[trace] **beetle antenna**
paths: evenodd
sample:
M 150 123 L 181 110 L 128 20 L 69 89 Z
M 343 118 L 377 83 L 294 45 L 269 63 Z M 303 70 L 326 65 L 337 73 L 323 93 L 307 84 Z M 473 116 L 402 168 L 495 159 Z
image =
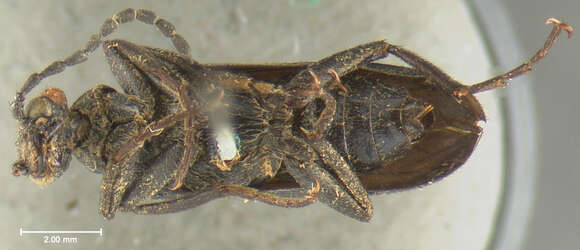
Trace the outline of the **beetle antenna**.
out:
M 166 37 L 170 39 L 173 45 L 179 53 L 188 56 L 190 55 L 190 48 L 188 42 L 180 34 L 176 33 L 174 26 L 166 20 L 158 16 L 152 11 L 140 9 L 136 10 L 128 8 L 114 15 L 103 22 L 98 32 L 92 35 L 83 48 L 78 50 L 63 60 L 59 60 L 55 61 L 38 73 L 34 73 L 29 76 L 22 87 L 17 93 L 13 101 L 10 102 L 10 108 L 15 118 L 20 122 L 24 122 L 24 106 L 25 96 L 44 79 L 50 76 L 61 73 L 67 68 L 81 63 L 87 60 L 89 55 L 93 53 L 101 44 L 106 37 L 118 30 L 119 25 L 136 20 L 146 24 L 153 25 Z

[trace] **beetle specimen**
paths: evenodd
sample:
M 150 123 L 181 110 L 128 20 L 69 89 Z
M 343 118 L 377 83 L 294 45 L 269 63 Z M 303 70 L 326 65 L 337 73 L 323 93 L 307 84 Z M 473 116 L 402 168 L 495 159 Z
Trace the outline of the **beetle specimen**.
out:
M 460 84 L 433 65 L 406 49 L 381 41 L 370 42 L 332 55 L 317 62 L 276 65 L 201 65 L 189 56 L 189 45 L 170 23 L 147 10 L 126 9 L 106 20 L 84 47 L 63 60 L 56 61 L 39 73 L 31 74 L 11 104 L 11 109 L 20 124 L 17 143 L 21 157 L 13 166 L 14 175 L 28 175 L 38 186 L 50 183 L 67 169 L 71 152 L 93 172 L 102 173 L 100 213 L 111 219 L 117 210 L 148 214 L 168 213 L 194 207 L 216 198 L 231 195 L 258 200 L 282 207 L 300 207 L 318 200 L 351 217 L 366 221 L 373 215 L 368 193 L 419 186 L 446 176 L 463 164 L 471 153 L 481 133 L 478 123 L 486 118 L 473 94 L 506 85 L 508 80 L 529 71 L 532 65 L 543 58 L 563 28 L 572 35 L 572 27 L 555 19 L 547 19 L 554 27 L 545 44 L 532 59 L 507 73 L 470 86 Z M 125 93 L 100 85 L 86 92 L 69 109 L 64 93 L 55 87 L 47 90 L 24 106 L 25 97 L 41 80 L 82 62 L 102 44 L 110 68 Z M 103 40 L 122 24 L 136 19 L 155 26 L 171 40 L 177 52 L 142 46 L 121 40 Z M 413 68 L 372 63 L 390 54 L 399 57 Z

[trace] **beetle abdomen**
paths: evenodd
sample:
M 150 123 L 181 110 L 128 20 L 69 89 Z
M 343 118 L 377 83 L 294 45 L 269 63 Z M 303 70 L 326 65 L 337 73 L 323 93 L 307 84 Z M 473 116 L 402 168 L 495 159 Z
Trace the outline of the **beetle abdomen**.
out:
M 393 160 L 404 154 L 410 147 L 413 142 L 422 136 L 424 127 L 420 120 L 429 110 L 429 105 L 410 96 L 405 88 L 389 86 L 384 83 L 360 79 L 355 84 L 349 84 L 351 88 L 359 88 L 359 90 L 347 92 L 344 96 L 337 97 L 337 106 L 336 125 L 329 134 L 330 139 L 337 148 L 352 164 L 368 169 L 380 166 Z

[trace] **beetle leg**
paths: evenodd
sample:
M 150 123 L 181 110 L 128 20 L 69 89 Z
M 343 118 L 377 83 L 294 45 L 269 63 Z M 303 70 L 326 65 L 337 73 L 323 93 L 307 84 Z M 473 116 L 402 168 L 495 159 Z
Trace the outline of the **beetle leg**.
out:
M 284 148 L 286 152 L 287 156 L 284 162 L 287 170 L 302 187 L 309 186 L 314 182 L 319 182 L 321 186 L 320 192 L 317 199 L 340 212 L 357 219 L 364 221 L 368 221 L 372 215 L 372 204 L 365 189 L 358 178 L 340 155 L 327 141 L 320 139 L 311 141 L 307 143 L 296 137 L 285 140 Z
M 342 185 L 330 172 L 320 165 L 316 163 L 305 163 L 301 164 L 297 161 L 293 159 L 290 159 L 285 162 L 287 170 L 298 183 L 302 186 L 312 185 L 313 182 L 320 182 L 320 190 L 317 199 L 321 202 L 342 213 L 358 220 L 365 221 L 369 221 L 372 216 L 372 207 L 363 208 Z
M 161 192 L 170 193 L 173 192 L 165 187 L 175 178 L 179 170 L 181 162 L 181 157 L 184 152 L 184 148 L 181 144 L 176 142 L 158 155 L 148 155 L 148 158 L 138 158 L 141 160 L 135 163 L 142 166 L 138 170 L 143 173 L 139 176 L 139 180 L 135 182 L 129 190 L 124 194 L 121 206 L 130 210 L 134 207 L 142 203 L 146 203 Z M 145 155 L 150 153 L 141 153 Z M 143 166 L 147 166 L 145 169 Z M 156 141 L 155 143 L 160 143 Z M 165 138 L 160 139 L 164 140 Z
M 184 122 L 185 125 L 190 125 L 193 115 L 187 111 L 172 115 L 166 117 L 150 124 L 144 129 L 139 129 L 131 127 L 126 129 L 120 128 L 115 131 L 122 134 L 115 136 L 118 140 L 109 144 L 121 144 L 114 152 L 104 172 L 102 184 L 101 212 L 107 217 L 111 218 L 115 210 L 119 205 L 126 189 L 135 179 L 135 173 L 140 172 L 134 159 L 140 159 L 139 155 L 145 153 L 141 149 L 145 141 L 153 136 L 160 134 L 164 129 L 183 119 L 190 122 Z M 197 147 L 193 142 L 195 130 L 194 125 L 185 130 L 185 149 L 182 155 L 178 168 L 173 175 L 176 179 L 176 183 L 173 188 L 173 190 L 180 188 L 186 171 L 196 161 L 199 154 Z M 152 175 L 151 178 L 160 178 L 162 182 L 167 179 L 160 176 L 156 176 Z M 139 131 L 136 136 L 128 137 L 127 135 L 135 134 L 135 130 Z M 152 192 L 157 192 L 154 188 Z M 153 188 L 149 187 L 150 191 Z M 120 140 L 117 138 L 124 138 Z
M 140 214 L 161 214 L 177 212 L 191 208 L 196 207 L 214 199 L 230 196 L 236 196 L 248 199 L 260 201 L 269 204 L 282 207 L 302 207 L 311 204 L 316 201 L 317 194 L 320 189 L 320 185 L 316 185 L 309 190 L 307 195 L 303 195 L 299 198 L 293 198 L 286 194 L 283 196 L 268 192 L 264 192 L 253 188 L 237 185 L 218 185 L 194 191 L 184 190 L 182 189 L 175 191 L 162 190 L 156 197 L 138 202 L 130 206 L 125 206 L 121 207 L 121 211 L 131 211 Z
M 139 214 L 159 214 L 175 212 L 198 206 L 211 200 L 228 196 L 235 196 L 247 199 L 260 201 L 269 204 L 282 207 L 302 207 L 311 204 L 316 201 L 320 186 L 317 181 L 313 181 L 313 186 L 304 191 L 291 190 L 287 192 L 271 191 L 263 191 L 242 185 L 219 183 L 224 180 L 217 180 L 217 182 L 196 190 L 184 189 L 173 190 L 165 189 L 151 189 L 149 183 L 140 183 L 129 195 L 127 199 L 122 205 L 121 210 L 126 211 L 132 211 Z M 170 172 L 157 167 L 151 167 L 151 173 L 145 175 L 147 176 L 157 178 L 161 176 L 167 176 Z M 156 193 L 148 192 L 144 192 L 144 190 L 154 191 Z M 150 178 L 145 178 L 145 180 L 155 181 Z M 174 154 L 168 154 L 169 157 Z M 169 165 L 177 165 L 176 161 L 175 164 Z
M 270 193 L 261 191 L 259 189 L 251 188 L 246 186 L 238 185 L 222 185 L 218 187 L 218 189 L 222 196 L 236 196 L 252 200 L 256 200 L 262 202 L 276 206 L 285 207 L 302 207 L 306 206 L 315 202 L 319 191 L 320 191 L 320 186 L 317 181 L 307 192 L 308 193 L 299 198 L 285 197 Z
M 115 164 L 121 163 L 121 162 L 130 157 L 142 146 L 145 141 L 153 136 L 161 134 L 164 129 L 173 125 L 178 121 L 182 120 L 189 115 L 189 111 L 185 111 L 177 114 L 169 115 L 157 121 L 153 122 L 149 124 L 143 129 L 142 129 L 134 136 L 125 141 L 113 155 L 111 159 Z
M 313 63 L 293 77 L 286 88 L 289 90 L 309 89 L 313 78 L 310 72 L 314 73 L 318 77 L 320 88 L 327 89 L 329 84 L 335 82 L 336 78 L 343 76 L 357 69 L 361 66 L 382 58 L 387 56 L 390 44 L 382 40 L 364 44 L 336 53 L 317 62 Z
M 199 151 L 195 143 L 197 130 L 196 128 L 199 121 L 194 119 L 193 110 L 180 112 L 182 113 L 168 115 L 162 119 L 149 124 L 146 128 L 141 130 L 137 135 L 130 138 L 120 146 L 118 150 L 113 155 L 112 160 L 114 164 L 124 164 L 127 158 L 131 158 L 143 146 L 144 142 L 152 137 L 160 134 L 165 128 L 173 126 L 177 122 L 183 120 L 185 137 L 184 141 L 185 149 L 181 158 L 179 170 L 176 176 L 176 180 L 172 190 L 175 190 L 181 187 L 183 178 L 184 178 L 188 168 L 194 163 L 196 162 L 199 156 Z
M 98 86 L 84 93 L 71 107 L 71 112 L 75 126 L 75 143 L 77 146 L 72 150 L 76 157 L 86 165 L 88 169 L 94 172 L 102 172 L 106 164 L 107 157 L 103 157 L 101 150 L 104 145 L 110 145 L 104 142 L 113 128 L 120 124 L 133 123 L 138 127 L 145 127 L 147 122 L 144 118 L 147 114 L 148 106 L 147 102 L 135 96 L 119 93 L 113 88 L 103 85 Z M 110 156 L 107 151 L 103 155 Z
M 509 80 L 530 71 L 533 65 L 546 56 L 549 50 L 558 37 L 562 30 L 567 31 L 569 39 L 573 33 L 573 28 L 570 26 L 554 18 L 548 18 L 545 23 L 554 25 L 552 30 L 541 49 L 528 61 L 527 61 L 508 72 L 504 74 L 469 86 L 460 90 L 455 93 L 456 96 L 463 96 L 470 92 L 472 94 L 500 87 L 506 86 L 509 82 Z
M 107 218 L 112 218 L 116 210 L 119 206 L 126 192 L 137 180 L 140 171 L 139 166 L 136 161 L 142 158 L 142 152 L 134 153 L 125 158 L 122 162 L 114 161 L 115 153 L 128 142 L 136 139 L 132 136 L 145 127 L 146 123 L 142 118 L 141 111 L 145 104 L 132 96 L 117 93 L 114 89 L 104 86 L 100 86 L 92 90 L 93 95 L 89 102 L 95 102 L 101 106 L 100 113 L 94 113 L 94 111 L 99 109 L 88 103 L 80 102 L 76 102 L 72 109 L 93 117 L 96 122 L 104 115 L 111 124 L 91 124 L 93 132 L 98 133 L 100 128 L 103 126 L 114 128 L 107 133 L 105 139 L 99 138 L 98 134 L 84 135 L 79 135 L 79 137 L 86 138 L 81 143 L 89 149 L 87 153 L 96 154 L 87 156 L 84 158 L 99 158 L 100 153 L 106 159 L 101 185 L 100 208 L 101 213 Z M 91 148 L 102 148 L 102 152 L 92 152 Z M 81 152 L 84 147 L 78 147 Z
M 214 186 L 200 190 L 192 191 L 182 189 L 175 191 L 163 190 L 154 197 L 147 200 L 142 200 L 129 205 L 123 206 L 119 209 L 122 211 L 130 211 L 139 214 L 164 214 L 177 212 L 196 207 L 212 200 L 222 197 L 222 193 Z
M 307 72 L 312 75 L 314 88 L 315 89 L 303 91 L 297 91 L 296 95 L 305 97 L 300 99 L 300 101 L 305 103 L 309 103 L 315 98 L 320 98 L 324 101 L 325 107 L 318 118 L 313 125 L 313 131 L 308 130 L 302 127 L 300 128 L 306 135 L 310 139 L 317 138 L 321 138 L 328 129 L 332 122 L 336 108 L 336 100 L 326 91 L 320 87 L 320 83 L 317 76 L 311 71 Z
M 119 164 L 112 161 L 111 160 L 107 161 L 103 174 L 100 189 L 101 187 L 99 202 L 99 211 L 106 219 L 112 219 L 116 211 L 119 207 L 122 201 L 124 194 L 137 179 L 138 168 L 138 164 L 134 164 L 139 157 L 141 152 L 128 156 L 123 162 Z M 128 134 L 138 129 L 131 124 L 124 124 L 116 127 L 110 135 L 116 140 L 121 138 L 121 140 L 126 139 Z
M 194 135 L 197 131 L 196 127 L 199 125 L 194 125 L 195 121 L 193 116 L 189 115 L 184 121 L 184 130 L 185 136 L 184 140 L 185 148 L 185 152 L 184 152 L 180 162 L 179 169 L 175 178 L 175 182 L 171 190 L 176 190 L 180 188 L 183 184 L 183 180 L 190 166 L 198 160 L 200 152 L 196 143 L 195 144 L 196 139 Z
M 247 156 L 246 160 L 242 161 L 229 172 L 227 176 L 222 177 L 216 184 L 221 196 L 235 196 L 247 199 L 260 201 L 272 205 L 284 207 L 302 207 L 315 202 L 320 189 L 320 185 L 318 181 L 314 180 L 307 185 L 302 185 L 301 189 L 288 191 L 282 195 L 276 192 L 264 191 L 246 186 L 251 182 L 262 177 L 271 178 L 278 172 L 284 154 L 277 150 L 266 148 L 256 149 L 256 153 L 251 156 Z
M 312 131 L 301 128 L 309 139 L 320 139 L 328 129 L 333 119 L 336 108 L 336 100 L 326 90 L 331 88 L 330 84 L 334 84 L 343 91 L 347 91 L 340 81 L 340 77 L 355 70 L 360 66 L 367 64 L 373 61 L 387 56 L 388 52 L 389 44 L 384 41 L 377 41 L 358 46 L 332 55 L 308 66 L 308 67 L 300 72 L 290 80 L 289 84 L 285 87 L 288 92 L 292 93 L 290 102 L 294 109 L 304 108 L 315 99 L 319 97 L 323 101 L 325 106 L 316 121 L 314 122 Z M 310 86 L 313 85 L 314 89 Z
M 75 118 L 75 137 L 73 153 L 93 172 L 103 172 L 101 187 L 100 209 L 102 214 L 108 218 L 112 218 L 126 192 L 137 179 L 139 171 L 136 159 L 140 159 L 142 155 L 131 156 L 120 164 L 112 161 L 115 152 L 126 142 L 132 140 L 134 135 L 148 124 L 143 117 L 148 104 L 136 96 L 123 94 L 108 86 L 100 85 L 82 95 L 71 107 L 71 112 Z
M 199 150 L 198 150 L 195 142 L 194 133 L 197 131 L 195 122 L 194 114 L 190 113 L 183 121 L 184 131 L 185 136 L 184 140 L 185 150 L 182 157 L 179 168 L 178 173 L 176 177 L 175 184 L 169 189 L 173 190 L 177 190 L 183 185 L 182 181 L 186 174 L 188 169 L 192 164 L 196 162 L 199 156 Z M 196 105 L 190 97 L 186 90 L 186 86 L 190 86 L 184 82 L 179 86 L 179 98 L 183 109 L 191 109 L 196 107 Z M 199 116 L 202 114 L 196 109 L 195 115 Z
M 345 94 L 347 91 L 347 90 L 345 86 L 343 85 L 341 79 L 340 81 L 340 76 L 338 74 L 334 69 L 331 69 L 327 72 L 331 75 L 335 82 L 338 88 L 344 92 Z
M 464 86 L 450 77 L 440 69 L 414 53 L 401 47 L 393 45 L 388 46 L 388 53 L 392 54 L 398 57 L 421 72 L 426 76 L 432 79 L 436 83 L 449 83 L 444 86 L 439 86 L 450 90 L 457 97 L 461 97 L 470 93 L 472 94 L 500 87 L 506 86 L 511 79 L 527 72 L 531 70 L 532 65 L 533 65 L 546 56 L 550 48 L 557 39 L 558 35 L 564 30 L 568 32 L 568 37 L 571 37 L 573 33 L 573 28 L 565 23 L 553 18 L 549 18 L 545 24 L 554 24 L 554 27 L 546 40 L 543 47 L 529 60 L 506 73 L 470 86 Z M 449 89 L 451 87 L 455 89 Z
M 327 140 L 317 139 L 308 142 L 317 152 L 325 166 L 326 166 L 330 169 L 337 180 L 344 188 L 348 193 L 356 202 L 357 218 L 361 218 L 358 210 L 364 211 L 363 216 L 368 216 L 368 220 L 372 215 L 372 204 L 365 189 L 359 179 L 345 160 L 334 148 Z M 336 205 L 331 204 L 332 207 L 336 207 Z M 348 215 L 353 216 L 353 213 Z

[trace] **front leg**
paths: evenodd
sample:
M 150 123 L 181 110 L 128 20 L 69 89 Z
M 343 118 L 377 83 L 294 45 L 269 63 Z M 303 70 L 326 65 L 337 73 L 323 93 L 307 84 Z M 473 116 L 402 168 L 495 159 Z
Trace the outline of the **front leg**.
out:
M 138 180 L 132 186 L 124 195 L 120 205 L 123 210 L 135 211 L 145 203 L 146 207 L 150 207 L 154 204 L 167 204 L 166 199 L 172 200 L 174 195 L 178 194 L 183 192 L 168 189 L 168 185 L 173 181 L 178 172 L 184 150 L 182 143 L 176 140 L 172 142 L 170 146 L 166 148 L 164 147 L 158 148 L 161 143 L 174 140 L 169 136 L 154 137 L 152 143 L 139 151 L 144 156 L 133 164 L 138 166 L 136 169 L 141 173 Z
M 109 155 L 108 157 L 101 182 L 99 204 L 99 212 L 106 218 L 111 220 L 114 216 L 116 211 L 120 206 L 123 198 L 134 182 L 135 183 L 138 179 L 138 174 L 140 171 L 138 164 L 136 164 L 141 152 L 139 152 L 126 159 L 121 163 L 115 163 Z M 116 127 L 107 141 L 107 151 L 113 151 L 119 147 L 119 142 L 127 141 L 131 138 L 130 135 L 134 134 L 138 129 L 134 124 L 128 123 Z
M 90 170 L 96 172 L 104 172 L 101 187 L 101 211 L 107 218 L 111 218 L 129 186 L 133 184 L 137 178 L 138 170 L 134 160 L 139 159 L 140 155 L 128 159 L 121 164 L 116 164 L 113 160 L 115 154 L 124 143 L 132 140 L 139 130 L 144 129 L 148 122 L 144 118 L 148 105 L 147 101 L 141 100 L 136 96 L 123 94 L 108 86 L 100 85 L 84 93 L 71 107 L 72 113 L 79 118 L 75 128 L 75 142 L 76 146 L 73 152 L 77 158 L 87 165 Z
M 140 167 L 136 162 L 147 152 L 141 152 L 137 153 L 120 163 L 113 160 L 116 152 L 128 141 L 132 141 L 139 131 L 143 130 L 147 126 L 147 122 L 143 118 L 143 109 L 136 108 L 138 103 L 142 103 L 134 96 L 126 95 L 111 91 L 104 107 L 113 129 L 107 136 L 103 148 L 103 153 L 102 157 L 106 159 L 106 163 L 101 184 L 100 207 L 100 211 L 105 217 L 109 219 L 113 217 L 116 210 L 119 206 L 128 189 L 139 179 Z

